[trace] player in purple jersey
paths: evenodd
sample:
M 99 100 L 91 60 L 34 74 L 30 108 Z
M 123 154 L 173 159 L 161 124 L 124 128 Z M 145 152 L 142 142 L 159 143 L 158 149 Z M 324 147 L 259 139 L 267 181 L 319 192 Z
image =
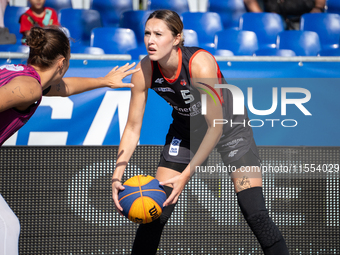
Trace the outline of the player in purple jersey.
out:
M 78 77 L 64 78 L 63 77 L 69 67 L 70 53 L 70 47 L 69 40 L 63 32 L 57 28 L 45 28 L 33 27 L 27 39 L 27 44 L 30 48 L 29 57 L 27 61 L 27 65 L 8 65 L 0 66 L 0 145 L 28 121 L 29 118 L 33 115 L 41 100 L 43 95 L 48 96 L 68 96 L 102 87 L 118 88 L 123 87 L 133 87 L 132 83 L 123 83 L 122 79 L 131 74 L 138 72 L 138 69 L 130 70 L 135 64 L 127 64 L 119 68 L 115 66 L 105 77 L 95 78 L 82 78 Z M 18 242 L 20 230 L 20 224 L 18 219 L 0 194 L 0 255 L 9 255 L 18 254 Z
M 164 187 L 168 197 L 164 204 L 162 215 L 152 223 L 142 224 L 138 228 L 132 250 L 133 255 L 140 254 L 151 255 L 156 253 L 164 226 L 169 218 L 181 193 L 195 171 L 196 167 L 205 164 L 210 153 L 216 146 L 225 164 L 235 167 L 235 172 L 230 173 L 236 191 L 239 206 L 248 224 L 256 236 L 263 250 L 265 255 L 287 255 L 288 251 L 285 241 L 281 233 L 269 216 L 262 193 L 262 179 L 258 154 L 252 131 L 249 126 L 238 125 L 230 127 L 223 125 L 214 125 L 214 120 L 228 119 L 240 122 L 237 116 L 233 116 L 232 99 L 230 91 L 226 89 L 214 89 L 214 85 L 223 83 L 223 76 L 214 57 L 208 52 L 199 48 L 183 46 L 183 24 L 177 13 L 167 10 L 161 10 L 151 13 L 146 23 L 144 41 L 148 54 L 138 65 L 142 71 L 133 75 L 131 80 L 135 86 L 132 90 L 128 121 L 119 146 L 116 167 L 112 177 L 112 196 L 117 210 L 120 214 L 122 210 L 118 200 L 118 191 L 124 189 L 121 182 L 125 169 L 139 141 L 144 112 L 149 88 L 153 89 L 173 107 L 173 122 L 170 126 L 157 171 L 156 177 Z M 214 95 L 205 97 L 206 103 L 205 114 L 201 114 L 203 110 L 201 97 L 208 94 Z M 249 174 L 239 170 L 243 166 L 257 170 Z M 247 117 L 246 113 L 242 117 L 246 123 Z

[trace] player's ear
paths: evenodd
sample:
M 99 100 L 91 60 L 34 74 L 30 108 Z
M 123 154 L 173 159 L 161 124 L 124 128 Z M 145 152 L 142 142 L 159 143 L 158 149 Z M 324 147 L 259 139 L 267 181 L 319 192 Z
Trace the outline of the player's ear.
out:
M 173 43 L 173 46 L 178 46 L 180 42 L 182 37 L 180 33 L 178 34 L 177 34 Z
M 57 64 L 58 70 L 59 72 L 63 71 L 64 66 L 66 62 L 66 59 L 64 57 L 60 57 L 62 58 L 58 59 Z

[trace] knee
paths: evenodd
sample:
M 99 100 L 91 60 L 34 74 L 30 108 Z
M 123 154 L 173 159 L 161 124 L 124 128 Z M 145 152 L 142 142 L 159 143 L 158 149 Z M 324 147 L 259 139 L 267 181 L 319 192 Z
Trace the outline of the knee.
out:
M 263 196 L 261 187 L 254 187 L 242 191 L 237 194 L 238 198 L 238 202 L 241 210 L 249 226 L 252 230 L 256 236 L 259 242 L 264 249 L 271 246 L 282 239 L 282 235 L 278 228 L 275 224 L 270 217 L 268 212 L 265 206 L 265 202 Z
M 267 211 L 266 208 L 264 199 L 262 191 L 262 187 L 253 187 L 251 188 L 245 189 L 237 193 L 237 197 L 238 203 L 243 214 L 246 219 L 250 216 L 259 212 L 263 212 Z
M 263 211 L 250 215 L 246 220 L 248 224 L 254 233 L 257 238 L 263 249 L 270 247 L 277 242 L 278 242 L 282 239 L 282 235 L 278 228 L 272 220 L 269 215 L 267 210 Z

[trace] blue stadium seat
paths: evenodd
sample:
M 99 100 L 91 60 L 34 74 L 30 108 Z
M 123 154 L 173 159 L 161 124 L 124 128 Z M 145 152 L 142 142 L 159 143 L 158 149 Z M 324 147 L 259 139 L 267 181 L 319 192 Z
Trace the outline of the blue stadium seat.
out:
M 11 44 L 1 44 L 0 47 L 0 52 L 7 52 L 10 45 L 11 47 Z
M 133 10 L 133 7 L 132 0 L 92 0 L 91 2 L 90 9 L 92 9 L 96 10 L 100 13 L 102 21 L 102 26 L 107 27 L 117 27 L 119 26 L 119 22 L 120 16 L 123 12 L 131 10 Z
M 292 30 L 288 31 L 284 31 L 279 34 L 277 40 L 277 49 L 290 49 L 295 52 L 297 56 L 316 56 L 321 49 L 321 46 L 318 34 L 312 31 L 303 31 Z
M 139 10 L 135 10 L 130 11 L 127 11 L 123 13 L 120 17 L 119 27 L 124 28 L 128 28 L 133 30 L 136 36 L 137 41 L 139 45 L 144 45 L 144 35 L 145 23 L 147 19 L 151 13 L 151 11 Z
M 187 46 L 199 46 L 198 36 L 197 35 L 196 31 L 195 31 L 191 29 L 183 29 L 184 41 L 184 45 Z
M 93 54 L 98 55 L 105 54 L 104 50 L 102 48 L 87 46 L 74 46 L 76 47 L 71 47 L 71 53 L 76 53 L 89 54 Z
M 45 5 L 47 7 L 53 8 L 55 10 L 59 13 L 59 12 L 61 9 L 72 8 L 72 1 L 70 0 L 46 0 Z
M 68 28 L 64 27 L 61 26 L 60 28 L 69 39 L 71 36 L 69 31 Z
M 5 45 L 0 45 L 0 51 L 9 52 L 25 53 L 29 53 L 29 46 L 18 44 L 9 44 Z
M 67 38 L 69 38 L 69 41 L 71 48 L 73 45 L 77 45 L 77 43 L 75 44 L 73 42 L 69 31 L 68 28 L 60 26 L 62 27 L 59 28 L 63 31 Z M 79 43 L 78 44 L 79 46 Z
M 90 46 L 102 48 L 106 54 L 128 54 L 128 50 L 129 51 L 137 48 L 137 42 L 134 31 L 130 29 L 110 27 L 103 27 L 99 28 L 96 28 L 92 30 L 91 38 L 91 42 Z
M 234 56 L 233 52 L 229 50 L 223 49 L 218 49 L 220 50 L 216 50 L 214 54 L 216 56 Z
M 90 40 L 92 28 L 101 27 L 101 20 L 99 12 L 95 10 L 81 9 L 76 9 L 68 8 L 60 10 L 59 15 L 59 21 L 61 26 L 65 27 L 69 30 L 70 36 L 74 41 L 71 46 L 83 45 L 90 46 Z
M 330 13 L 335 13 L 340 14 L 340 1 L 338 0 L 327 0 L 327 12 Z
M 300 30 L 311 31 L 318 33 L 322 49 L 336 48 L 339 47 L 340 33 L 340 15 L 333 13 L 310 13 L 302 15 L 300 23 Z
M 18 31 L 20 30 L 20 26 L 19 19 L 22 14 L 30 8 L 26 7 L 8 6 L 7 6 L 4 15 L 4 24 L 9 30 L 9 32 L 15 34 L 17 39 L 17 44 L 21 44 L 21 42 L 22 34 Z
M 196 31 L 198 38 L 199 46 L 206 49 L 215 48 L 214 39 L 215 34 L 223 29 L 223 25 L 219 14 L 214 12 L 184 12 L 182 15 L 183 19 L 184 29 L 191 29 Z
M 138 46 L 138 47 L 128 51 L 127 54 L 131 55 L 132 59 L 139 60 L 140 56 L 143 56 L 148 54 L 146 49 L 145 45 L 142 45 Z
M 208 6 L 207 11 L 214 12 L 216 12 L 220 14 L 224 28 L 227 29 L 233 27 L 238 27 L 239 25 L 239 20 L 242 15 L 247 12 L 246 8 L 244 4 L 243 0 L 208 0 Z
M 190 11 L 189 8 L 188 1 L 186 0 L 148 0 L 147 3 L 148 3 L 147 8 L 149 10 L 153 10 L 166 9 L 174 11 L 178 13 L 179 15 L 183 13 L 183 12 L 187 12 Z
M 242 15 L 240 19 L 239 28 L 240 30 L 244 30 L 251 31 L 255 32 L 258 38 L 259 48 L 276 48 L 276 39 L 278 34 L 284 30 L 284 24 L 281 16 L 275 13 L 253 13 L 249 12 Z
M 295 52 L 291 50 L 287 49 L 283 49 L 269 48 L 263 48 L 265 49 L 260 49 L 255 52 L 255 55 L 258 56 L 278 56 L 289 57 L 296 56 Z
M 317 55 L 322 56 L 340 56 L 340 48 L 334 48 L 330 49 L 326 49 L 319 51 L 319 54 Z
M 232 29 L 227 29 L 216 33 L 215 38 L 216 50 L 223 49 L 232 51 L 234 55 L 253 55 L 258 48 L 258 42 L 256 34 L 252 31 L 248 31 Z

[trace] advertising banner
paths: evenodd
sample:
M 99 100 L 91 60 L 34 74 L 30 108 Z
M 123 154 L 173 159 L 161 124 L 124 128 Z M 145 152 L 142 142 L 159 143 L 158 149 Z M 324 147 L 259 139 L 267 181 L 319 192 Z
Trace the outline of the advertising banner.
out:
M 223 89 L 229 89 L 232 93 L 235 111 L 245 105 L 248 112 L 249 121 L 238 123 L 230 123 L 230 120 L 220 120 L 215 124 L 228 125 L 248 125 L 252 127 L 256 144 L 263 146 L 340 146 L 340 137 L 337 133 L 337 129 L 340 125 L 340 120 L 337 116 L 340 109 L 340 104 L 337 97 L 340 93 L 340 67 L 338 62 L 313 62 L 304 64 L 293 62 L 218 62 L 227 83 Z M 65 98 L 57 97 L 44 97 L 34 116 L 26 124 L 3 145 L 118 145 L 128 117 L 129 105 L 131 93 L 129 89 L 115 89 L 102 88 Z M 149 88 L 148 98 L 140 138 L 140 145 L 163 145 L 165 141 L 165 136 L 172 121 L 171 115 L 172 109 L 166 102 Z M 84 77 L 98 77 L 103 76 L 115 66 L 125 64 L 125 61 L 89 61 L 71 60 L 70 68 L 65 77 L 77 76 Z M 130 82 L 131 77 L 127 77 L 124 81 Z

